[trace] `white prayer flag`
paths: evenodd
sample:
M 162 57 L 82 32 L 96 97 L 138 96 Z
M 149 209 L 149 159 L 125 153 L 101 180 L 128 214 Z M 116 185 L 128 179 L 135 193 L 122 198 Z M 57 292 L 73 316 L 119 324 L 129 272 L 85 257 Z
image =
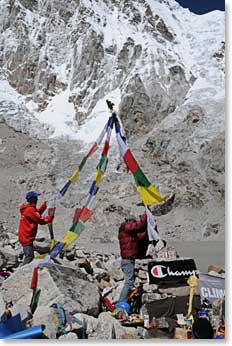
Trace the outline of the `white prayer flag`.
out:
M 156 222 L 153 215 L 147 207 L 145 207 L 147 216 L 147 226 L 149 241 L 156 240 L 157 240 L 161 239 L 160 234 L 155 230 L 156 224 Z

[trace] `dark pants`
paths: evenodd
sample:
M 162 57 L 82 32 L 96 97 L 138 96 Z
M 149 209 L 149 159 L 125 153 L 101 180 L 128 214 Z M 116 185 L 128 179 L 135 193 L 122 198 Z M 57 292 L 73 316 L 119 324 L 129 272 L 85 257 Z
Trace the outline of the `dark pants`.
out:
M 34 258 L 34 253 L 33 244 L 27 246 L 23 246 L 24 258 L 23 265 L 30 263 Z

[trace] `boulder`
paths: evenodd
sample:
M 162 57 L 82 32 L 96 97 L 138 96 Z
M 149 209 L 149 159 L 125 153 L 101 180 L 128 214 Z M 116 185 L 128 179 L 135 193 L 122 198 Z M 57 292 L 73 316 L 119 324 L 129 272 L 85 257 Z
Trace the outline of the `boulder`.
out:
M 9 244 L 14 245 L 18 242 L 18 235 L 17 234 L 9 233 L 8 234 L 9 240 Z
M 143 283 L 143 290 L 146 292 L 154 292 L 158 290 L 158 285 L 154 284 L 145 283 L 144 285 Z
M 81 268 L 84 268 L 87 274 L 89 274 L 93 275 L 93 268 L 91 266 L 90 261 L 89 263 L 88 259 L 84 258 L 80 258 L 79 261 L 78 265 L 80 269 Z
M 18 263 L 18 258 L 16 253 L 12 248 L 11 246 L 9 246 L 1 248 L 0 253 L 0 268 L 7 267 L 17 267 Z
M 17 304 L 13 305 L 10 309 L 13 316 L 14 316 L 19 313 L 20 313 L 22 321 L 23 320 L 24 320 L 28 318 L 29 316 L 28 312 L 29 308 L 28 305 L 24 304 Z M 42 321 L 41 324 L 43 323 Z
M 73 340 L 79 339 L 78 338 L 77 334 L 73 332 L 69 332 L 69 333 L 62 335 L 57 339 L 64 341 Z
M 95 318 L 92 316 L 82 313 L 78 313 L 73 316 L 77 318 L 80 320 L 80 321 L 85 323 L 86 327 L 86 334 L 88 335 L 92 335 L 94 332 L 97 326 L 98 320 L 99 319 Z
M 113 304 L 114 303 L 118 302 L 120 295 L 121 292 L 124 284 L 124 281 L 120 281 L 122 282 L 118 282 L 117 286 L 115 286 L 115 288 L 112 293 L 111 293 L 107 296 L 110 300 Z
M 45 329 L 43 332 L 44 335 L 50 339 L 56 339 L 56 334 L 55 325 L 53 321 L 53 313 L 52 308 L 50 308 L 47 306 L 38 306 L 34 314 L 33 319 L 33 325 L 35 326 L 40 324 L 44 324 L 46 328 Z
M 167 288 L 159 288 L 159 292 L 162 293 L 173 294 L 171 295 L 178 296 L 188 296 L 190 292 L 190 287 L 186 285 L 186 286 L 175 287 Z
M 76 249 L 75 252 L 76 257 L 81 258 L 85 257 L 85 255 L 83 251 L 79 249 Z
M 99 310 L 99 295 L 97 287 L 89 281 L 86 274 L 82 273 L 80 269 L 75 269 L 57 265 L 48 265 L 48 264 L 39 269 L 38 288 L 41 288 L 41 292 L 40 296 L 39 305 L 48 307 L 53 303 L 58 303 L 62 304 L 64 309 L 70 313 L 83 312 L 94 316 L 98 314 Z M 30 286 L 34 265 L 32 262 L 31 264 L 20 267 L 12 276 L 3 283 L 2 288 L 2 293 L 4 301 L 11 301 L 14 303 L 29 304 L 32 293 Z
M 140 270 L 139 270 L 138 274 L 137 274 L 140 279 L 143 280 L 147 280 L 148 279 L 147 272 L 148 271 Z
M 110 272 L 114 272 L 116 269 L 120 269 L 121 267 L 121 259 L 119 256 L 118 258 L 114 259 L 116 258 L 111 259 L 108 261 L 104 263 L 105 268 Z
M 104 312 L 99 315 L 97 324 L 95 329 L 93 333 L 89 334 L 89 335 L 88 339 L 101 340 L 105 340 L 114 339 L 116 338 L 115 334 L 115 330 L 114 323 L 117 322 L 111 315 L 111 314 L 107 312 Z
M 95 332 L 95 338 L 97 339 L 101 339 L 101 335 L 104 335 L 103 339 L 131 339 L 136 338 L 136 328 L 127 327 L 123 327 L 120 322 L 120 321 L 116 320 L 109 312 L 103 312 L 99 315 L 98 319 L 98 323 Z
M 155 300 L 159 300 L 161 299 L 161 295 L 158 293 L 144 293 L 142 296 L 142 302 L 143 304 L 148 303 L 150 303 L 154 301 Z
M 117 269 L 117 267 L 115 270 L 111 272 L 111 276 L 113 277 L 114 281 L 122 281 L 124 279 L 124 275 L 121 269 Z

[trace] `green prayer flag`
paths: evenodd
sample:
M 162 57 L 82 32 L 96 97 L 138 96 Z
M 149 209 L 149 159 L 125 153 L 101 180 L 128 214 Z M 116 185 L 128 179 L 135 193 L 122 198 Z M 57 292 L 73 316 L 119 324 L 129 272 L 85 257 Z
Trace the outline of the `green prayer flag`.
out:
M 103 172 L 105 172 L 107 167 L 108 161 L 108 157 L 106 156 L 102 156 L 99 163 L 97 167 L 97 169 Z
M 79 235 L 81 234 L 85 227 L 83 223 L 79 221 L 76 221 L 71 227 L 69 231 L 73 232 Z
M 34 313 L 38 305 L 39 297 L 40 297 L 41 289 L 35 288 L 34 290 L 33 288 L 33 293 L 30 305 L 30 307 L 32 314 Z
M 138 168 L 134 174 L 133 174 L 136 186 L 140 186 L 147 187 L 151 185 L 151 184 L 144 174 L 140 168 Z
M 79 171 L 81 171 L 81 170 L 85 164 L 88 158 L 87 156 L 83 158 L 79 166 Z

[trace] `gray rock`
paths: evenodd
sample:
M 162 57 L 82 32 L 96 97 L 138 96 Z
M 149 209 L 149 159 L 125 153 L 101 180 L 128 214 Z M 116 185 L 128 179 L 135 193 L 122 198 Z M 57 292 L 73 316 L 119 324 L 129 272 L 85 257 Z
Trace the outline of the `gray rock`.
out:
M 16 252 L 13 250 L 11 246 L 9 246 L 1 248 L 0 253 L 0 258 L 1 258 L 0 262 L 1 268 L 6 267 L 10 268 L 15 267 L 18 265 L 18 260 Z M 2 265 L 1 263 L 2 260 Z
M 143 290 L 146 292 L 153 292 L 157 291 L 158 287 L 158 285 L 154 284 L 145 283 L 144 285 L 143 283 Z
M 78 249 L 76 249 L 75 252 L 76 257 L 80 258 L 84 258 L 85 256 L 84 252 L 82 250 Z
M 91 336 L 94 332 L 96 328 L 98 323 L 98 319 L 93 317 L 93 316 L 88 315 L 83 313 L 77 313 L 73 315 L 75 316 L 74 317 L 78 318 L 80 321 L 86 325 L 86 334 L 89 336 Z
M 78 339 L 78 335 L 77 334 L 73 332 L 69 332 L 69 333 L 62 335 L 57 339 L 64 341 L 73 340 L 74 340 Z
M 190 291 L 189 286 L 183 286 L 179 287 L 165 288 L 160 288 L 159 291 L 161 293 L 173 294 L 175 296 L 188 296 Z
M 139 278 L 143 280 L 147 280 L 148 276 L 147 278 L 147 271 L 143 270 L 139 270 L 138 275 Z
M 8 233 L 9 239 L 9 244 L 14 245 L 18 242 L 18 236 L 12 233 Z
M 89 339 L 100 340 L 105 340 L 115 338 L 113 334 L 114 334 L 114 324 L 115 320 L 108 312 L 104 312 L 99 315 L 97 324 L 94 334 L 90 335 Z
M 124 281 L 120 281 L 122 282 L 118 282 L 113 291 L 113 292 L 108 295 L 108 298 L 112 301 L 110 302 L 114 303 L 118 302 L 120 295 L 122 289 L 124 284 Z
M 40 304 L 47 307 L 54 303 L 59 303 L 63 305 L 64 309 L 71 313 L 80 312 L 84 312 L 93 315 L 97 315 L 99 310 L 99 295 L 97 287 L 92 283 L 87 280 L 87 276 L 77 269 L 75 270 L 70 268 L 57 265 L 48 265 L 39 269 L 39 286 L 41 289 Z M 3 299 L 6 301 L 11 301 L 14 303 L 29 304 L 31 296 L 30 284 L 34 265 L 33 263 L 19 268 L 12 276 L 3 283 L 2 288 Z M 20 291 L 18 288 L 20 285 Z
M 118 258 L 114 259 L 116 258 L 111 259 L 104 263 L 105 268 L 110 272 L 112 272 L 117 269 L 120 269 L 121 267 L 121 259 L 119 256 Z
M 144 304 L 146 303 L 150 303 L 156 300 L 160 300 L 162 296 L 160 295 L 162 294 L 156 293 L 144 293 L 142 296 L 142 303 Z
M 21 317 L 22 320 L 26 320 L 24 319 L 28 318 L 29 314 L 28 315 L 29 306 L 24 304 L 14 304 L 10 309 L 12 313 L 13 316 L 19 313 L 20 313 Z
M 124 279 L 124 275 L 122 271 L 123 270 L 117 269 L 115 269 L 115 270 L 111 272 L 112 278 L 113 276 L 114 281 L 122 281 Z
M 47 306 L 42 306 L 39 304 L 33 316 L 33 325 L 44 324 L 46 328 L 45 329 L 43 332 L 44 335 L 50 339 L 56 339 L 56 334 L 55 325 L 53 319 L 53 313 L 52 308 L 51 308 Z

